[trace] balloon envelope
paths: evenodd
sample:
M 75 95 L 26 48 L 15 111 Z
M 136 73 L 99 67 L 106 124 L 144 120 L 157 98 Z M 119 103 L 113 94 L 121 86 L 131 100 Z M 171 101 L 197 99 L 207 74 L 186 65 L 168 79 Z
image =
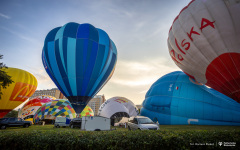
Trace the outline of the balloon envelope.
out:
M 83 110 L 78 116 L 80 118 L 81 118 L 85 116 L 94 116 L 94 113 L 92 109 L 90 109 L 92 108 L 87 105 Z
M 57 116 L 61 116 L 70 118 L 71 119 L 76 118 L 76 113 L 72 107 L 69 101 L 68 100 L 60 99 L 56 99 L 42 105 L 37 111 L 34 116 L 34 122 L 38 122 L 39 120 L 46 119 L 54 120 Z
M 91 25 L 87 24 L 68 23 L 62 27 L 55 28 L 49 32 L 45 39 L 45 41 L 42 56 L 43 64 L 48 74 L 59 89 L 69 100 L 77 113 L 81 113 L 87 104 L 90 99 L 104 86 L 111 77 L 113 73 L 116 64 L 117 56 L 117 50 L 115 45 L 106 32 Z
M 27 102 L 27 103 L 23 105 L 21 109 L 19 111 L 18 116 L 19 118 L 23 118 L 24 120 L 26 119 L 33 118 L 33 117 L 38 109 L 44 104 L 51 101 L 56 99 L 57 98 L 47 95 L 41 95 L 43 96 L 39 96 L 35 97 Z
M 215 90 L 200 84 L 182 72 L 177 71 L 168 74 L 162 77 L 155 82 L 148 91 L 145 97 L 141 111 L 141 115 L 146 116 L 152 119 L 153 121 L 157 121 L 161 124 L 167 124 L 172 125 L 179 124 L 184 125 L 188 124 L 209 125 L 240 125 L 240 104 L 228 97 L 220 93 Z
M 240 102 L 240 40 L 240 3 L 234 0 L 196 0 L 190 2 L 179 14 L 174 21 L 169 33 L 168 44 L 169 52 L 176 65 L 192 78 L 215 89 L 216 90 L 232 98 L 238 102 Z
M 137 116 L 139 113 L 137 108 L 134 103 L 130 100 L 124 97 L 113 97 L 104 102 L 100 107 L 98 112 L 98 116 L 106 117 L 111 119 L 111 124 L 114 125 L 115 118 L 118 122 L 119 121 L 124 117 L 128 117 L 128 118 L 132 116 Z
M 7 67 L 9 68 L 5 68 L 2 70 L 6 71 L 9 76 L 11 76 L 11 79 L 15 82 L 11 84 L 5 89 L 1 89 L 1 91 L 3 94 L 1 99 L 0 100 L 0 118 L 4 117 L 6 114 L 21 104 L 29 98 L 35 91 L 37 87 L 37 81 L 35 77 L 30 73 L 21 69 L 13 68 Z

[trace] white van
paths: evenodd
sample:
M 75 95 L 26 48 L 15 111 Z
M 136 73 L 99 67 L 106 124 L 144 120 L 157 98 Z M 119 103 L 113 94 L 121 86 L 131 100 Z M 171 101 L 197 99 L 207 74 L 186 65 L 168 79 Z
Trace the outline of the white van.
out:
M 71 119 L 70 118 L 62 117 L 56 117 L 54 127 L 58 128 L 61 127 L 65 127 L 69 126 Z

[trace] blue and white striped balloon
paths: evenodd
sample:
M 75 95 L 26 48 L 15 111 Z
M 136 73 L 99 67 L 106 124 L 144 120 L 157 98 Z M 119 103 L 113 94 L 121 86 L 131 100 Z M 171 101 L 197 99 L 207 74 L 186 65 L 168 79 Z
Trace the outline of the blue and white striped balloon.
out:
M 42 55 L 42 61 L 47 73 L 62 93 L 68 98 L 76 112 L 79 113 L 83 110 L 91 98 L 95 96 L 98 92 L 106 83 L 111 77 L 114 71 L 117 59 L 117 50 L 115 45 L 106 32 L 93 26 L 89 24 L 68 23 L 61 27 L 57 27 L 49 32 L 45 39 Z

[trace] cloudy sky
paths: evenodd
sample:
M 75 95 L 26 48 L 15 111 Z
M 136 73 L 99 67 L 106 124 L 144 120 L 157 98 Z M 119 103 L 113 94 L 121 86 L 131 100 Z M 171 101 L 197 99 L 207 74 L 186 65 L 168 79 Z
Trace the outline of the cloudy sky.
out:
M 141 104 L 147 91 L 150 87 L 157 79 L 166 74 L 173 71 L 180 70 L 171 59 L 168 52 L 167 41 L 169 29 L 174 19 L 178 14 L 182 8 L 188 4 L 191 0 L 92 0 L 88 1 L 84 0 L 21 0 L 0 0 L 0 54 L 4 54 L 3 62 L 8 66 L 23 69 L 33 74 L 38 79 L 38 90 L 43 89 L 50 89 L 56 87 L 48 76 L 43 67 L 41 59 L 41 53 L 45 37 L 50 30 L 56 27 L 61 26 L 69 22 L 84 23 L 89 23 L 98 28 L 105 30 L 116 45 L 118 52 L 118 59 L 115 72 L 110 80 L 98 94 L 104 94 L 107 99 L 116 96 L 122 96 L 131 100 L 136 104 Z

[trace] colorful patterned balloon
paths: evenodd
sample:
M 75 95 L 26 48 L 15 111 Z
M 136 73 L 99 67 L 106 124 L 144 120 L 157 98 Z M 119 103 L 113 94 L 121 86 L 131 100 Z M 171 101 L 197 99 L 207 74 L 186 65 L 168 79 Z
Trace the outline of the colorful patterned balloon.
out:
M 29 118 L 33 118 L 33 117 L 38 109 L 44 104 L 51 101 L 57 99 L 54 97 L 46 95 L 41 95 L 43 96 L 38 96 L 30 100 L 25 104 L 23 106 L 19 111 L 18 116 L 19 118 L 23 118 L 24 120 L 27 119 L 29 120 Z
M 81 118 L 85 116 L 94 116 L 94 113 L 92 109 L 90 109 L 92 108 L 87 105 L 83 110 L 81 113 L 81 114 L 78 115 L 79 118 Z
M 61 116 L 70 118 L 71 119 L 76 118 L 76 113 L 72 107 L 69 101 L 68 100 L 60 99 L 56 99 L 58 100 L 53 100 L 50 102 L 46 103 L 38 109 L 34 117 L 35 122 L 38 122 L 39 120 L 46 119 L 50 119 L 54 120 L 57 116 Z

